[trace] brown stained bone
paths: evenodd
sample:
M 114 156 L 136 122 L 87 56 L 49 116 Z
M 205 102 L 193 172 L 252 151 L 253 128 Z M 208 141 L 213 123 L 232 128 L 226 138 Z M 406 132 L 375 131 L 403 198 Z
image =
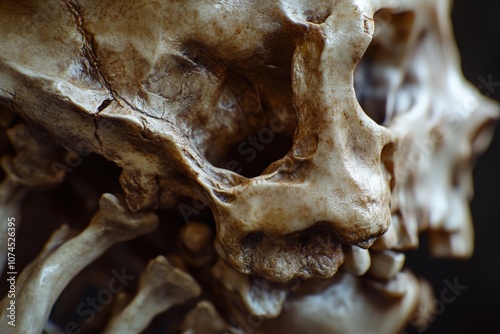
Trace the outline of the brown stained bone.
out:
M 308 257 L 296 247 L 285 243 L 287 235 L 300 232 L 320 222 L 335 231 L 332 242 L 363 243 L 384 233 L 390 222 L 389 200 L 390 196 L 382 150 L 392 140 L 389 131 L 369 119 L 356 102 L 352 81 L 354 68 L 370 41 L 373 28 L 371 17 L 379 5 L 345 0 L 338 4 L 327 4 L 266 2 L 263 8 L 250 4 L 234 7 L 228 4 L 215 8 L 211 2 L 176 2 L 142 6 L 140 2 L 130 6 L 117 2 L 67 1 L 62 4 L 54 0 L 31 6 L 32 11 L 22 11 L 22 4 L 9 3 L 9 16 L 1 18 L 9 28 L 1 32 L 5 47 L 1 54 L 14 61 L 0 63 L 4 86 L 0 100 L 14 104 L 20 116 L 49 132 L 70 148 L 84 140 L 90 150 L 107 158 L 123 169 L 121 182 L 129 207 L 134 210 L 172 205 L 172 189 L 179 191 L 176 196 L 192 195 L 191 184 L 200 192 L 213 211 L 217 226 L 217 237 L 230 263 L 241 272 L 262 275 L 274 281 L 285 281 L 295 277 L 309 278 L 332 277 L 341 261 L 325 261 L 323 256 Z M 285 157 L 275 162 L 260 176 L 250 179 L 212 165 L 209 160 L 223 159 L 224 150 L 258 130 L 263 122 L 272 121 L 275 114 L 289 125 L 298 124 L 293 146 Z M 269 235 L 285 246 L 280 250 L 254 244 L 255 250 L 243 249 L 242 240 L 255 232 Z M 30 13 L 51 12 L 46 29 L 16 28 L 16 24 L 30 19 Z M 251 98 L 229 105 L 222 103 L 230 90 L 254 92 Z M 141 17 L 150 17 L 148 24 L 141 24 L 136 36 L 130 35 L 127 27 Z M 167 25 L 179 16 L 196 17 L 199 22 Z M 34 59 L 16 55 L 20 48 L 45 60 L 43 67 Z M 285 257 L 299 257 L 299 265 L 288 268 L 281 263 Z M 243 12 L 252 29 L 240 28 L 241 20 L 235 18 Z M 248 259 L 248 252 L 267 254 L 267 264 L 260 258 Z M 47 44 L 30 43 L 42 30 Z M 124 12 L 119 21 L 105 19 L 116 12 Z M 315 18 L 307 14 L 317 11 L 326 14 Z M 252 100 L 260 101 L 254 109 L 248 103 Z M 352 45 L 351 49 L 339 48 L 334 45 Z M 57 53 L 47 46 L 58 44 Z M 220 14 L 233 19 L 219 21 Z M 281 128 L 275 121 L 269 127 Z M 314 249 L 321 254 L 329 250 Z
M 220 260 L 211 268 L 211 273 L 216 282 L 220 284 L 226 292 L 230 292 L 230 295 L 237 294 L 241 299 L 247 311 L 252 315 L 268 319 L 277 317 L 281 312 L 288 294 L 289 290 L 286 286 L 274 284 L 260 277 L 251 277 L 242 274 L 229 267 L 224 261 Z M 234 300 L 229 300 L 230 303 L 238 303 Z
M 139 290 L 128 306 L 123 309 L 119 314 L 112 318 L 104 332 L 108 334 L 116 333 L 122 334 L 131 333 L 139 333 L 146 329 L 151 320 L 157 315 L 171 308 L 176 305 L 182 304 L 200 295 L 202 289 L 191 276 L 185 272 L 172 266 L 164 257 L 160 256 L 155 259 L 150 261 L 141 278 L 139 285 Z
M 16 315 L 17 323 L 13 333 L 41 333 L 48 319 L 52 307 L 62 291 L 68 284 L 81 270 L 100 256 L 110 247 L 116 243 L 132 239 L 140 235 L 151 232 L 156 228 L 158 221 L 156 216 L 153 212 L 134 213 L 130 212 L 119 199 L 110 194 L 104 194 L 99 203 L 100 208 L 91 221 L 88 228 L 73 238 L 56 247 L 59 242 L 65 239 L 67 234 L 64 228 L 56 232 L 44 252 L 24 271 L 19 276 L 16 287 L 19 292 L 16 296 L 16 303 L 18 310 Z M 8 332 L 13 329 L 8 327 L 7 322 L 2 322 L 0 329 L 4 332 Z M 6 296 L 2 301 L 2 309 L 5 310 L 9 300 Z

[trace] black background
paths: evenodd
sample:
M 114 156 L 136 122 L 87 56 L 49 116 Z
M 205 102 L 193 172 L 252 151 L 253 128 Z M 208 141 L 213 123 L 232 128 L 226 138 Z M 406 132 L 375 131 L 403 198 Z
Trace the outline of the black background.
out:
M 438 299 L 442 290 L 446 288 L 445 280 L 452 282 L 456 278 L 460 285 L 466 285 L 467 289 L 453 302 L 445 305 L 445 309 L 435 314 L 435 319 L 431 326 L 425 333 L 500 333 L 500 163 L 500 131 L 498 127 L 491 146 L 485 154 L 480 157 L 474 170 L 475 194 L 471 207 L 475 228 L 475 252 L 473 258 L 467 261 L 434 259 L 427 255 L 424 239 L 417 253 L 409 254 L 407 263 L 412 270 L 430 281 Z M 453 9 L 453 20 L 456 39 L 461 53 L 463 71 L 468 80 L 475 86 L 480 86 L 479 76 L 487 79 L 491 74 L 494 82 L 500 82 L 500 1 L 490 0 L 456 0 Z M 482 87 L 483 94 L 490 94 L 491 98 L 500 101 L 500 86 L 493 93 Z M 419 333 L 418 329 L 408 329 L 408 333 Z

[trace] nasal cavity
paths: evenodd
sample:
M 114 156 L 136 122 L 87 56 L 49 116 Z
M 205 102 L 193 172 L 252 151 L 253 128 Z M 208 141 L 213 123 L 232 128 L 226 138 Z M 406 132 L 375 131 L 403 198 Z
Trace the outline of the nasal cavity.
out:
M 238 73 L 230 73 L 222 85 L 219 101 L 218 119 L 224 119 L 227 125 L 222 129 L 224 136 L 219 135 L 221 144 L 208 146 L 206 157 L 214 166 L 228 170 L 248 178 L 259 176 L 273 163 L 282 158 L 291 150 L 293 141 L 293 134 L 296 127 L 297 119 L 296 114 L 291 102 L 292 93 L 289 84 L 277 81 L 274 86 L 280 86 L 281 91 L 276 88 L 280 95 L 276 92 L 262 89 L 248 78 Z M 280 103 L 275 103 L 271 105 L 269 101 L 280 99 Z M 287 90 L 283 93 L 283 85 Z

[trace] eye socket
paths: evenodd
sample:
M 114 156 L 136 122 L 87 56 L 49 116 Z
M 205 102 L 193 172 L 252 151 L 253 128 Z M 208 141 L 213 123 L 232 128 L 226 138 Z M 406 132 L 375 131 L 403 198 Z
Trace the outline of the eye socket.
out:
M 395 14 L 386 9 L 382 9 L 374 15 L 375 29 L 372 41 L 356 68 L 354 75 L 354 85 L 357 99 L 362 108 L 369 117 L 379 125 L 384 125 L 389 122 L 397 103 L 401 102 L 395 92 L 412 82 L 404 72 L 404 61 L 407 56 L 405 46 L 408 42 L 412 28 L 414 16 L 413 12 L 407 12 Z

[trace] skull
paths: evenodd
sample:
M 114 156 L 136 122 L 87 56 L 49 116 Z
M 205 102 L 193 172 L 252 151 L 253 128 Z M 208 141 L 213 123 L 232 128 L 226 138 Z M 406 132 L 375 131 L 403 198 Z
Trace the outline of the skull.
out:
M 95 152 L 121 168 L 120 183 L 130 215 L 176 206 L 189 221 L 193 208 L 182 201 L 189 197 L 197 207 L 210 207 L 216 226 L 215 248 L 219 256 L 240 274 L 259 276 L 273 283 L 285 283 L 295 279 L 331 279 L 341 266 L 355 276 L 367 274 L 379 280 L 392 280 L 401 270 L 405 259 L 401 251 L 418 246 L 418 233 L 428 231 L 432 253 L 438 256 L 470 257 L 473 246 L 472 227 L 467 205 L 471 195 L 471 170 L 474 157 L 485 149 L 491 134 L 489 125 L 498 115 L 497 105 L 483 97 L 459 74 L 459 61 L 448 18 L 450 1 L 374 0 L 305 1 L 299 0 L 257 1 L 137 1 L 131 2 L 82 0 L 33 2 L 28 1 L 4 2 L 0 14 L 0 73 L 0 104 L 12 110 L 28 124 L 51 135 L 60 145 L 81 155 Z M 418 281 L 410 277 L 406 284 L 413 286 L 411 297 L 406 297 L 403 318 L 416 307 Z M 354 276 L 344 276 L 356 293 L 360 292 Z
M 341 243 L 368 245 L 387 230 L 390 222 L 390 176 L 386 166 L 391 156 L 392 139 L 388 130 L 372 121 L 357 104 L 353 83 L 353 70 L 372 38 L 374 6 L 319 4 L 298 4 L 268 3 L 265 9 L 248 5 L 244 8 L 207 3 L 165 4 L 165 8 L 156 8 L 157 4 L 128 6 L 122 20 L 106 20 L 107 16 L 123 10 L 121 3 L 90 4 L 69 2 L 66 8 L 55 5 L 51 12 L 56 18 L 44 32 L 44 38 L 60 40 L 61 27 L 65 27 L 63 49 L 45 51 L 56 53 L 36 76 L 35 90 L 50 100 L 59 101 L 48 111 L 22 98 L 20 114 L 50 132 L 67 145 L 84 141 L 91 150 L 113 161 L 124 170 L 120 179 L 129 207 L 134 211 L 168 206 L 176 195 L 195 196 L 208 203 L 215 217 L 221 253 L 239 271 L 261 275 L 275 281 L 286 281 L 293 278 L 332 277 L 342 262 Z M 247 178 L 210 163 L 222 161 L 229 147 L 251 135 L 258 126 L 283 122 L 285 117 L 273 119 L 275 110 L 296 111 L 296 129 L 291 150 L 256 177 Z M 37 59 L 23 57 L 22 63 L 4 63 L 5 72 L 18 77 L 17 66 L 38 71 Z M 325 231 L 332 236 L 332 245 L 319 246 L 301 231 Z M 132 35 L 129 30 L 130 22 L 148 16 L 150 22 Z M 24 94 L 21 87 L 6 87 L 5 92 L 15 91 L 15 101 Z M 6 52 L 11 53 L 34 47 L 27 42 Z M 175 17 L 185 17 L 183 23 L 171 25 Z M 114 125 L 111 130 L 101 125 L 104 120 Z M 12 30 L 6 39 L 17 37 Z

